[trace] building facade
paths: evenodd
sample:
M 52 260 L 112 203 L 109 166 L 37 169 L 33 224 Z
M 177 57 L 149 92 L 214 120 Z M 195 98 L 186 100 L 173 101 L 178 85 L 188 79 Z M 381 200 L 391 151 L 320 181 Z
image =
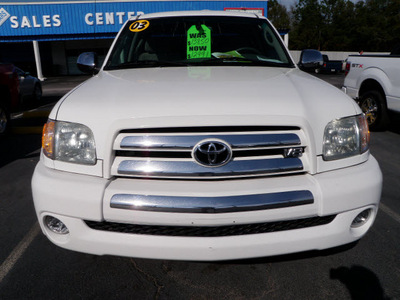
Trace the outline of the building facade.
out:
M 0 2 L 0 61 L 11 62 L 26 70 L 37 74 L 40 79 L 46 76 L 72 75 L 81 73 L 76 69 L 76 60 L 79 54 L 86 51 L 94 51 L 98 53 L 100 58 L 104 57 L 115 36 L 123 24 L 128 20 L 144 13 L 184 10 L 244 10 L 266 16 L 268 0 L 238 1 L 210 1 L 206 0 L 196 1 L 183 1 L 173 0 L 168 1 L 102 0 L 69 1 L 63 0 L 12 0 Z

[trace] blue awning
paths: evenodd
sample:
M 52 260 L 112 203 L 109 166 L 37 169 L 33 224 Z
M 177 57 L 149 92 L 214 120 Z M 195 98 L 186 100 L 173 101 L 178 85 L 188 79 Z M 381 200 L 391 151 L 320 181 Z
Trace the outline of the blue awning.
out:
M 243 1 L 128 1 L 121 2 L 107 1 L 65 1 L 58 0 L 46 1 L 40 0 L 30 1 L 15 0 L 13 1 L 0 2 L 0 42 L 43 41 L 106 38 L 114 37 L 124 23 L 129 19 L 144 13 L 184 10 L 237 10 L 246 9 L 250 11 L 266 15 L 268 2 L 265 0 Z

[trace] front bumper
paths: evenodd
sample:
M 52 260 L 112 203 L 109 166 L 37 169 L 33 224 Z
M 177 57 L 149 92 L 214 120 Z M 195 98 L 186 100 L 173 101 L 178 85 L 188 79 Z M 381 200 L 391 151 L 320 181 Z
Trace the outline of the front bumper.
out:
M 131 179 L 118 179 L 111 181 L 101 178 L 57 171 L 47 168 L 40 162 L 36 168 L 32 183 L 34 204 L 43 233 L 54 243 L 68 249 L 100 255 L 115 255 L 148 258 L 209 261 L 247 258 L 285 254 L 303 251 L 325 249 L 353 242 L 363 236 L 373 224 L 378 208 L 382 184 L 382 175 L 376 161 L 371 155 L 369 161 L 356 166 L 315 175 L 300 175 L 239 180 L 215 181 L 174 181 Z M 224 197 L 244 195 L 284 193 L 282 192 L 304 190 L 312 192 L 314 202 L 296 206 L 280 207 L 250 211 L 237 211 L 221 213 L 142 211 L 129 208 L 111 208 L 111 200 L 114 194 L 135 194 L 171 197 Z M 132 224 L 171 226 L 220 226 L 294 220 L 327 215 L 336 215 L 333 221 L 325 225 L 274 232 L 242 235 L 210 237 L 176 236 L 168 236 L 114 232 L 91 229 L 84 221 L 103 221 Z M 62 221 L 69 229 L 69 234 L 62 235 L 51 232 L 44 223 L 45 216 L 53 216 Z M 371 216 L 363 226 L 351 229 L 351 224 L 356 216 L 368 207 L 372 210 Z

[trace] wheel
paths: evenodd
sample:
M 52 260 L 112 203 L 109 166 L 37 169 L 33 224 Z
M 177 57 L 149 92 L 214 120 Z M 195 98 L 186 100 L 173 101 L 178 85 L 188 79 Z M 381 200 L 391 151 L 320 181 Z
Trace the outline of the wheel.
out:
M 9 118 L 9 114 L 5 108 L 0 104 L 0 135 L 4 135 L 8 132 Z
M 384 97 L 380 92 L 376 90 L 372 90 L 364 93 L 361 97 L 359 103 L 360 107 L 366 116 L 369 126 L 371 130 L 383 130 L 389 124 L 389 120 L 386 103 Z

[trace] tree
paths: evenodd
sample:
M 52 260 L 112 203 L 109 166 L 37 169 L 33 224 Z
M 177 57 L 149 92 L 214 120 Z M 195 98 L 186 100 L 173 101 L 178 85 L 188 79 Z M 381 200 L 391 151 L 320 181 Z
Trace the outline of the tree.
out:
M 324 23 L 321 6 L 318 0 L 300 0 L 292 12 L 293 16 L 293 30 L 291 33 L 291 43 L 294 49 L 304 49 L 308 48 L 321 49 L 322 27 Z
M 359 1 L 355 4 L 349 0 L 300 0 L 292 12 L 293 16 L 293 20 L 291 30 L 291 49 L 297 49 L 314 48 L 319 50 L 342 51 L 375 51 L 390 52 L 396 45 L 400 43 L 400 0 L 371 0 Z
M 351 42 L 351 37 L 349 34 L 354 22 L 354 12 L 355 6 L 353 2 L 345 0 L 323 0 L 321 3 L 321 9 L 324 20 L 323 24 L 321 24 L 322 30 L 322 41 L 321 50 L 340 50 L 344 51 L 349 50 L 349 45 Z
M 277 0 L 270 0 L 268 3 L 268 12 L 267 16 L 268 18 L 277 29 L 289 29 L 290 27 L 290 19 L 289 14 L 285 6 L 279 4 Z

